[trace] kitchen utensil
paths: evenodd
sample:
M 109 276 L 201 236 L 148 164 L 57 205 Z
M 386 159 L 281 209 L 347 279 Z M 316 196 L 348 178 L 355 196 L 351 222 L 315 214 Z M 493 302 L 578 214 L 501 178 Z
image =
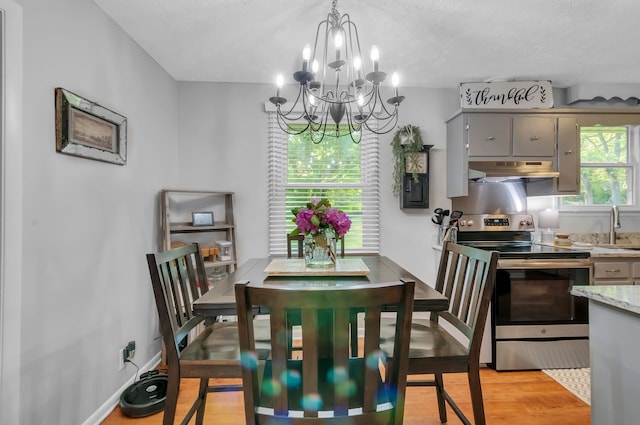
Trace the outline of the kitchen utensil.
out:
M 451 213 L 449 221 L 449 226 L 457 226 L 459 219 L 462 217 L 463 213 L 464 212 L 457 210 L 455 210 L 451 212 Z
M 449 215 L 449 210 L 444 210 L 441 208 L 437 208 L 435 209 L 434 210 L 434 217 L 432 217 L 432 222 L 438 225 L 440 225 L 443 223 L 444 217 Z

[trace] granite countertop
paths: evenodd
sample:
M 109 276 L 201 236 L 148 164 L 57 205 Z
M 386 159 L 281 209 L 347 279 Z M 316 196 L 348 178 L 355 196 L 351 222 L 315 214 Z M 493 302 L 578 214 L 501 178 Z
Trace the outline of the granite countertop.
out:
M 640 286 L 632 285 L 595 285 L 591 286 L 574 286 L 571 291 L 572 295 L 584 297 L 596 301 L 630 312 L 640 315 Z
M 612 248 L 600 246 L 596 246 L 588 248 L 591 257 L 619 258 L 640 258 L 640 250 L 635 249 L 618 247 L 616 248 Z M 581 247 L 575 245 L 571 247 L 574 249 L 581 249 Z
M 640 258 L 640 233 L 636 232 L 616 232 L 616 244 L 609 244 L 609 233 L 573 233 L 568 237 L 572 241 L 571 249 L 580 250 L 588 250 L 592 257 L 625 258 L 632 258 L 636 257 Z

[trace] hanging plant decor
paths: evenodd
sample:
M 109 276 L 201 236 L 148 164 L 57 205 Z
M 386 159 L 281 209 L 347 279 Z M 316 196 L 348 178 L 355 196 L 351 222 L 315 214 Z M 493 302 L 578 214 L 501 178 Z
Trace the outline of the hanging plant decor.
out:
M 418 153 L 422 152 L 424 146 L 419 127 L 411 125 L 407 125 L 398 129 L 393 138 L 391 144 L 394 157 L 393 186 L 393 194 L 398 197 L 402 189 L 403 178 L 406 173 L 407 167 L 407 163 L 409 163 L 409 169 L 416 169 L 417 162 L 419 161 L 419 157 Z M 413 172 L 412 176 L 415 182 L 418 182 L 418 173 Z

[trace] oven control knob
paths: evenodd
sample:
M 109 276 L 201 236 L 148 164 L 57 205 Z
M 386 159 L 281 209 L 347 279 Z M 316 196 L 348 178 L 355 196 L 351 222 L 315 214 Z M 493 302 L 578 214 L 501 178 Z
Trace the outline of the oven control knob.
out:
M 532 221 L 531 219 L 527 219 L 525 220 L 521 220 L 520 223 L 521 226 L 530 226 L 532 225 Z
M 467 220 L 463 220 L 465 219 L 461 220 L 460 219 L 459 224 L 462 228 L 463 227 L 467 225 Z

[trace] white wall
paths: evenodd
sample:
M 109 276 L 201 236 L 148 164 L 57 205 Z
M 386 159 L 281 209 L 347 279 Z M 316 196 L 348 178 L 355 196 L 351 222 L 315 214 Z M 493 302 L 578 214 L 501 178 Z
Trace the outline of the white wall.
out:
M 267 202 L 268 144 L 267 127 L 267 115 L 263 106 L 275 88 L 267 85 L 180 82 L 179 86 L 180 142 L 180 187 L 191 188 L 235 191 L 238 260 L 242 262 L 253 257 L 262 257 L 268 255 Z M 420 126 L 425 144 L 433 144 L 431 163 L 430 209 L 400 210 L 398 199 L 393 196 L 392 189 L 393 160 L 390 145 L 394 132 L 380 136 L 381 176 L 381 253 L 393 259 L 422 279 L 431 281 L 435 275 L 431 242 L 435 227 L 430 220 L 432 208 L 440 206 L 449 208 L 450 200 L 445 197 L 445 120 L 453 114 L 459 106 L 456 89 L 402 89 L 407 100 L 401 105 L 400 125 L 411 124 Z
M 160 351 L 157 317 L 144 254 L 158 249 L 159 213 L 157 195 L 161 187 L 174 186 L 177 179 L 178 130 L 177 119 L 177 83 L 128 37 L 91 0 L 22 0 L 24 23 L 24 133 L 22 173 L 23 179 L 23 271 L 21 313 L 20 370 L 20 424 L 79 424 L 96 414 L 104 403 L 134 376 L 135 368 L 130 365 L 119 371 L 117 351 L 130 340 L 137 341 L 135 361 L 142 366 Z M 126 116 L 128 120 L 128 164 L 120 166 L 59 154 L 55 152 L 54 87 L 63 87 Z

